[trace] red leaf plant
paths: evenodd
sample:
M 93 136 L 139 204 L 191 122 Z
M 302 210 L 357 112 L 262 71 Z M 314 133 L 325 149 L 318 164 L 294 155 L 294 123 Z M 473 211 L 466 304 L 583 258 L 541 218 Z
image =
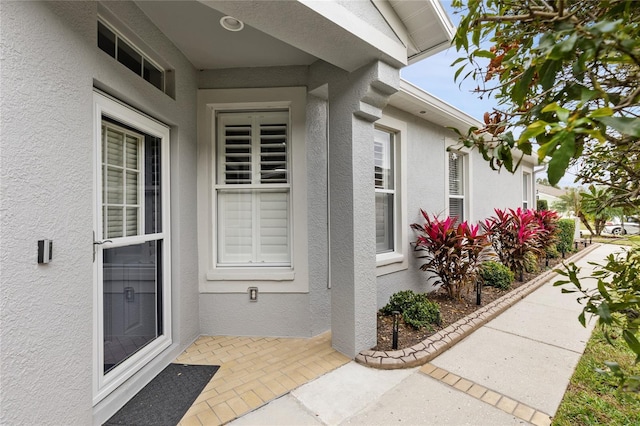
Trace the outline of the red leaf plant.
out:
M 487 237 L 483 234 L 479 234 L 479 225 L 470 225 L 466 222 L 456 224 L 456 220 L 450 217 L 440 220 L 434 214 L 433 218 L 423 210 L 420 211 L 425 220 L 424 226 L 414 222 L 411 227 L 418 235 L 414 250 L 427 252 L 420 258 L 428 259 L 419 269 L 435 274 L 436 284 L 445 289 L 450 297 L 456 300 L 460 300 L 464 292 L 468 292 L 473 286 L 482 260 L 480 254 L 489 244 Z
M 485 220 L 482 225 L 488 236 L 494 250 L 503 264 L 508 267 L 516 274 L 520 273 L 524 270 L 526 253 L 530 252 L 538 256 L 542 255 L 547 240 L 553 230 L 540 222 L 541 218 L 534 210 L 517 209 L 495 210 L 496 215 Z
M 557 243 L 557 238 L 560 230 L 559 225 L 560 216 L 556 211 L 546 210 L 538 210 L 534 211 L 539 227 L 547 233 L 543 233 L 544 237 L 541 242 L 542 250 L 545 251 Z

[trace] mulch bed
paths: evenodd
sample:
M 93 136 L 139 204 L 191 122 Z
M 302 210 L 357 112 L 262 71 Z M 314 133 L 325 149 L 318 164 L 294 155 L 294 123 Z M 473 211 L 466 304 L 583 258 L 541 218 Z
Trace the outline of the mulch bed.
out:
M 463 300 L 459 302 L 449 298 L 445 291 L 441 289 L 429 294 L 429 298 L 439 304 L 441 317 L 441 324 L 433 325 L 431 329 L 424 328 L 417 330 L 405 324 L 401 317 L 399 321 L 398 344 L 398 349 L 407 348 L 421 342 L 432 335 L 488 304 L 516 289 L 547 270 L 552 268 L 561 263 L 563 259 L 549 259 L 548 269 L 543 262 L 538 273 L 524 273 L 523 281 L 519 281 L 517 276 L 509 290 L 502 290 L 488 286 L 482 287 L 481 305 L 476 305 L 476 297 L 475 288 L 463 297 Z M 378 312 L 377 321 L 377 345 L 371 350 L 384 351 L 392 351 L 393 316 L 386 316 Z M 583 248 L 580 244 L 579 251 Z

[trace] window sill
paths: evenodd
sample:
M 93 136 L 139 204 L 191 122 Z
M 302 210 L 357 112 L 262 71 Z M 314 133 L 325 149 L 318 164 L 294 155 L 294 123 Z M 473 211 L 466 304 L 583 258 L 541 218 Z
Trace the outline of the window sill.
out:
M 405 255 L 401 253 L 392 252 L 394 253 L 387 253 L 381 254 L 376 256 L 376 275 L 379 276 L 388 274 L 402 270 L 408 269 L 408 262 Z
M 226 270 L 218 269 L 207 273 L 206 277 L 208 281 L 274 281 L 278 282 L 283 281 L 293 281 L 295 278 L 295 272 L 289 269 L 285 270 L 265 270 L 263 267 L 258 270 Z
M 308 293 L 309 289 L 308 285 L 308 281 L 302 273 L 297 280 L 296 275 L 292 269 L 286 268 L 274 269 L 276 268 L 256 268 L 256 270 L 238 269 L 217 269 L 211 270 L 206 273 L 206 280 L 200 284 L 200 293 L 247 293 L 249 287 L 258 287 L 260 292 L 265 293 Z

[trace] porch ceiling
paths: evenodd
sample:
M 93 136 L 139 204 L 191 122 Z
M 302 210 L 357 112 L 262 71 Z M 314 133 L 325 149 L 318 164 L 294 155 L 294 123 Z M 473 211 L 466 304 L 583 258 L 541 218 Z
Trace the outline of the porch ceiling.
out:
M 445 47 L 451 38 L 451 24 L 438 0 L 426 0 L 399 2 L 392 0 L 371 0 L 380 11 L 397 36 L 386 34 L 367 21 L 366 16 L 359 16 L 339 1 L 334 2 L 313 0 L 214 0 L 150 1 L 137 0 L 137 5 L 198 69 L 210 69 L 299 65 L 309 65 L 318 58 L 351 72 L 374 60 L 381 60 L 398 68 Z M 231 32 L 221 28 L 220 19 L 228 14 L 245 23 L 244 30 Z
M 225 14 L 198 1 L 136 1 L 137 5 L 154 23 L 183 53 L 197 69 L 212 69 L 281 66 L 296 65 L 308 65 L 314 62 L 317 58 L 248 25 L 241 31 L 233 32 L 226 30 L 220 25 L 220 20 Z

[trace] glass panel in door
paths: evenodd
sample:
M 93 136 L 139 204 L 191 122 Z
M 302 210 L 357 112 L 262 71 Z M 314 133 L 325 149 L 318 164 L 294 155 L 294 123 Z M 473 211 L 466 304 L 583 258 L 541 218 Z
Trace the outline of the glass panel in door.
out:
M 102 327 L 103 375 L 109 372 L 163 334 L 162 299 L 163 280 L 162 267 L 163 246 L 161 204 L 161 139 L 143 133 L 126 125 L 103 117 L 102 130 L 102 208 L 101 235 L 105 240 L 98 242 L 98 253 L 102 271 Z

